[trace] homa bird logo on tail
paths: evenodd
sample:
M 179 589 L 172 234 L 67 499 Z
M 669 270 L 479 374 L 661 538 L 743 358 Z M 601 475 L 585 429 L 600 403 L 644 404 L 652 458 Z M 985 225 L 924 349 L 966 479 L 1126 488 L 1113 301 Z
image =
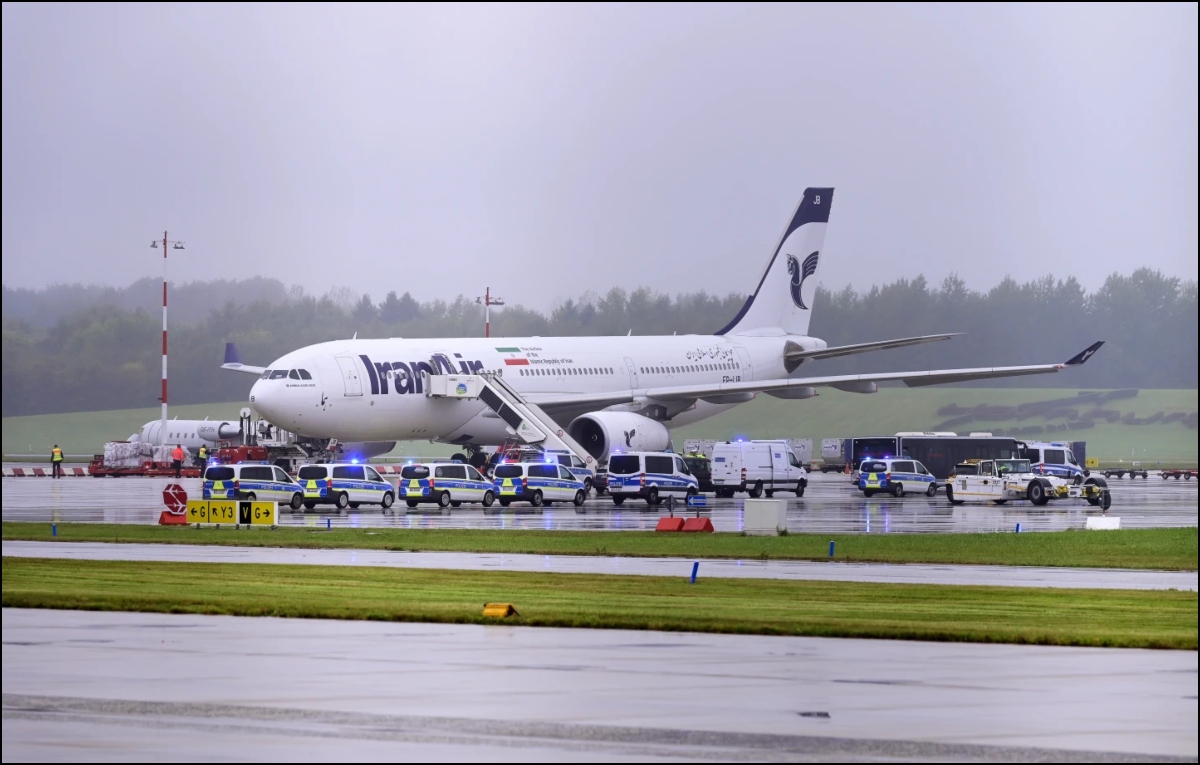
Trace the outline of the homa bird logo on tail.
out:
M 809 310 L 804 302 L 801 291 L 805 279 L 814 274 L 817 268 L 819 257 L 819 252 L 814 252 L 805 258 L 802 266 L 793 255 L 788 254 L 788 269 L 790 276 L 790 289 L 792 300 L 797 307 L 803 310 Z
M 624 435 L 626 446 L 631 449 L 631 442 L 632 438 L 636 435 L 636 429 L 632 429 L 628 431 L 624 431 Z

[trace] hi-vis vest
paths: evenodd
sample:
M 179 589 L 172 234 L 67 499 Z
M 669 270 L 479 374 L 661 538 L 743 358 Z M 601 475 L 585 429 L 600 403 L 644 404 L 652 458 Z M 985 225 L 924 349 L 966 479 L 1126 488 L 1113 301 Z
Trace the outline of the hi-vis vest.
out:
M 173 460 L 182 460 L 184 457 L 184 453 L 181 449 L 175 448 L 177 449 L 173 450 L 171 455 Z
M 56 448 L 52 449 L 52 462 L 58 463 L 63 461 L 63 454 L 60 448 Z
M 198 452 L 198 456 L 202 459 L 207 459 L 208 450 L 205 446 L 201 446 Z

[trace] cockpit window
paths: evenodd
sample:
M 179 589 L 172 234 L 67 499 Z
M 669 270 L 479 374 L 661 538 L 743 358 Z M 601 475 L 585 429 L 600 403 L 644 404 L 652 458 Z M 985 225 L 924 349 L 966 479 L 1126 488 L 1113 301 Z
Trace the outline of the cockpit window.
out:
M 275 370 L 271 371 L 269 379 L 274 380 L 284 378 L 286 378 L 288 374 L 288 370 L 284 370 Z
M 289 379 L 297 380 L 301 379 L 298 370 L 292 368 L 288 374 Z
M 310 374 L 307 370 L 303 369 L 299 369 L 298 371 L 300 379 L 307 380 L 311 380 L 312 378 Z
M 268 379 L 272 372 L 273 371 L 269 369 L 265 369 L 259 378 L 264 380 Z

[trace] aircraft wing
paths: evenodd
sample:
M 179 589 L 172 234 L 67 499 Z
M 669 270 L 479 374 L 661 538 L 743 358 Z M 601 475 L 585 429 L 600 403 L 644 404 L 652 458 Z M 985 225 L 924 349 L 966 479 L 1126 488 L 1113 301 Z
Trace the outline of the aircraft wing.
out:
M 608 406 L 643 399 L 662 401 L 692 400 L 732 393 L 765 392 L 807 387 L 832 387 L 847 390 L 862 389 L 879 382 L 902 381 L 908 388 L 985 379 L 1056 373 L 1066 368 L 1082 365 L 1104 344 L 1100 340 L 1065 362 L 1049 364 L 1002 367 L 936 370 L 799 378 L 788 378 L 729 383 L 648 388 L 642 391 L 589 394 L 560 394 L 527 395 L 530 400 L 550 412 L 557 410 L 573 410 L 585 405 Z
M 243 372 L 256 375 L 261 375 L 267 368 L 261 367 L 246 365 L 241 362 L 240 354 L 235 344 L 227 341 L 226 345 L 224 362 L 220 368 L 234 371 Z
M 914 345 L 946 340 L 963 333 L 947 333 L 935 335 L 922 336 L 830 347 L 822 349 L 789 351 L 784 354 L 787 361 L 798 361 L 812 359 L 825 359 L 880 350 L 906 347 Z

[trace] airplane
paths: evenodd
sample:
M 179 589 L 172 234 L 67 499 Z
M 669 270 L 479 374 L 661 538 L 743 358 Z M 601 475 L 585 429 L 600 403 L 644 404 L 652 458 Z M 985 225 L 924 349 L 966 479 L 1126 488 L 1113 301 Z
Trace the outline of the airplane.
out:
M 299 433 L 342 440 L 427 440 L 463 446 L 473 454 L 483 446 L 506 443 L 515 432 L 495 408 L 478 399 L 458 400 L 427 395 L 431 375 L 502 374 L 502 381 L 551 418 L 596 459 L 604 462 L 614 449 L 649 451 L 670 449 L 670 430 L 720 414 L 761 394 L 792 401 L 814 397 L 823 386 L 854 393 L 875 393 L 879 382 L 900 381 L 910 387 L 1057 372 L 1081 365 L 1104 343 L 1099 341 L 1065 362 L 1020 366 L 816 376 L 802 374 L 809 364 L 823 359 L 947 340 L 958 332 L 834 346 L 808 334 L 834 188 L 807 188 L 755 287 L 734 319 L 713 335 L 335 340 L 297 349 L 265 367 L 243 365 L 235 345 L 227 344 L 224 368 L 259 375 L 249 394 L 250 403 L 266 420 Z
M 239 421 L 193 420 L 169 419 L 167 423 L 166 438 L 160 442 L 170 445 L 179 444 L 195 454 L 202 445 L 211 449 L 222 446 L 242 444 L 242 426 Z M 395 441 L 339 443 L 339 454 L 348 459 L 366 460 L 389 452 L 395 447 Z M 159 418 L 145 424 L 138 432 L 131 434 L 127 440 L 131 442 L 143 442 L 155 445 L 160 443 L 159 433 L 162 423 Z

